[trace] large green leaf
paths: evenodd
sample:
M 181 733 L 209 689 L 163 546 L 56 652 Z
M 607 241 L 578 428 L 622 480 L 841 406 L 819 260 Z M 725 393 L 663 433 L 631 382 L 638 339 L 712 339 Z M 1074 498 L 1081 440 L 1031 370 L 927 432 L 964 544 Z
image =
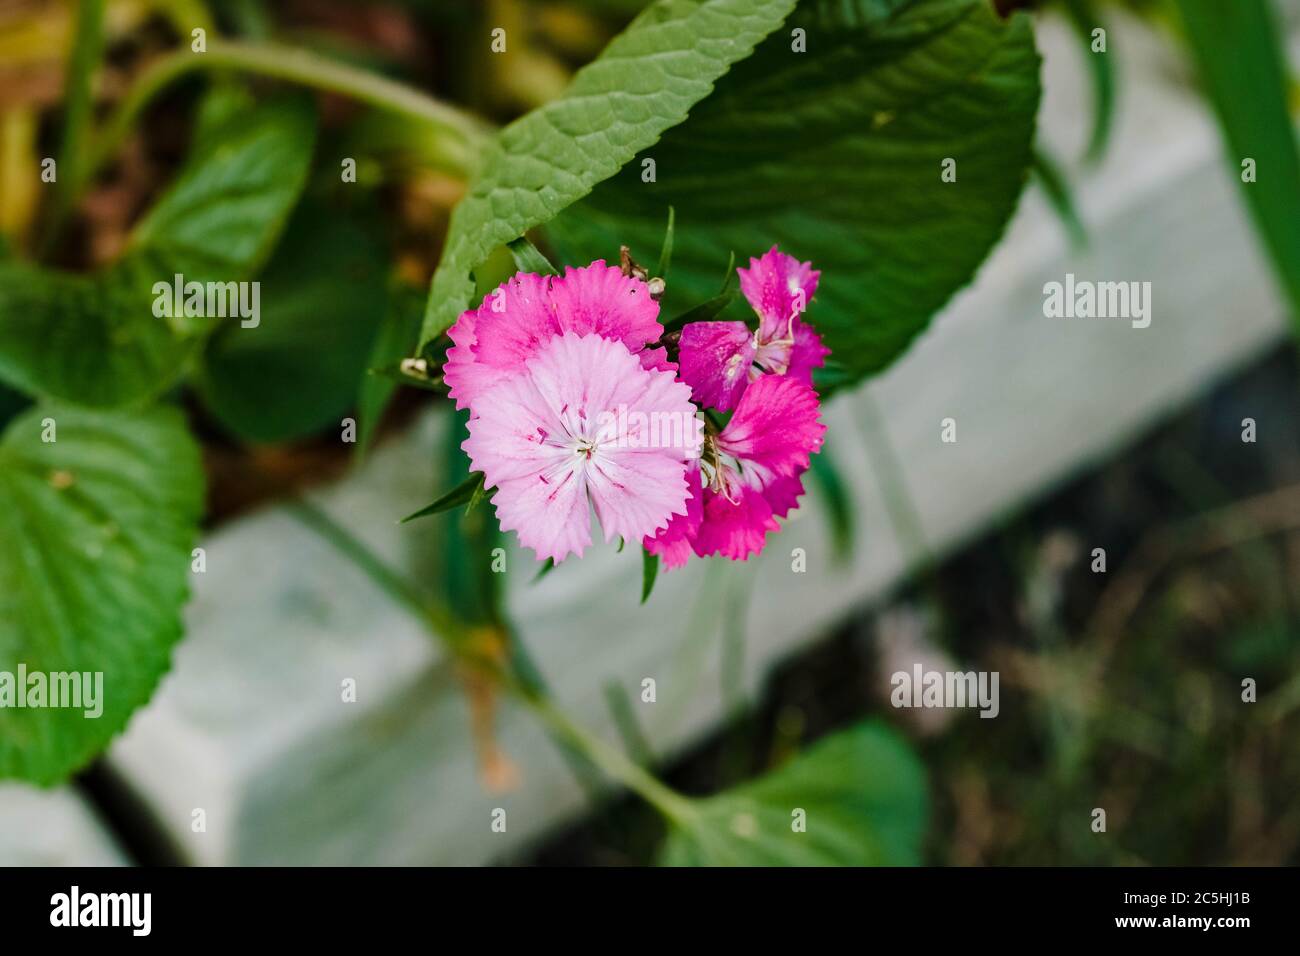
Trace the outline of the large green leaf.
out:
M 271 99 L 246 111 L 226 113 L 207 106 L 207 115 L 215 117 L 196 132 L 194 151 L 169 189 L 137 225 L 131 238 L 130 253 L 148 255 L 168 279 L 176 271 L 192 279 L 226 281 L 244 278 L 258 269 L 268 256 L 304 186 L 310 164 L 316 126 L 311 100 L 296 95 Z
M 0 439 L 0 672 L 16 675 L 21 664 L 29 672 L 102 672 L 102 714 L 94 719 L 78 709 L 0 707 L 0 777 L 17 777 L 44 784 L 59 781 L 99 752 L 149 698 L 168 665 L 173 646 L 182 633 L 181 610 L 187 596 L 193 543 L 202 506 L 203 482 L 198 450 L 176 410 L 156 408 L 146 412 L 100 412 L 39 405 L 15 419 Z
M 662 865 L 745 866 L 917 865 L 929 813 L 924 768 L 906 741 L 881 722 L 871 721 L 822 740 L 805 753 L 756 781 L 695 804 L 700 814 L 687 824 L 675 826 L 660 856 Z M 803 810 L 803 832 L 795 831 L 796 811 Z
M 422 334 L 422 345 L 443 332 L 470 302 L 474 288 L 471 273 L 493 250 L 548 220 L 611 175 L 670 128 L 681 122 L 733 63 L 749 55 L 757 42 L 776 28 L 792 10 L 795 0 L 659 0 L 610 43 L 599 58 L 578 72 L 563 97 L 532 112 L 505 128 L 485 153 L 480 172 L 467 195 L 453 213 L 446 245 L 431 287 Z
M 1290 299 L 1296 330 L 1300 335 L 1300 152 L 1288 107 L 1289 74 L 1282 35 L 1269 4 L 1261 0 L 1177 0 L 1204 89 L 1219 117 L 1234 177 L 1241 183 L 1244 197 L 1285 292 Z M 1244 160 L 1254 160 L 1255 182 L 1241 182 Z
M 196 341 L 175 334 L 168 322 L 153 317 L 150 287 L 154 273 L 135 260 L 126 260 L 102 273 L 88 276 L 46 270 L 24 264 L 9 263 L 0 268 L 0 379 L 29 394 L 61 398 L 92 406 L 116 405 L 147 397 L 160 391 L 178 375 Z
M 178 377 L 204 334 L 220 319 L 170 320 L 155 315 L 154 283 L 172 284 L 177 273 L 187 281 L 244 281 L 252 275 L 276 241 L 306 179 L 315 127 L 310 104 L 296 97 L 268 103 L 225 118 L 221 124 L 205 130 L 197 148 L 171 187 L 138 225 L 122 260 L 93 275 L 78 275 L 10 261 L 0 268 L 0 379 L 26 393 L 94 406 L 115 406 L 141 401 L 160 393 Z
M 385 251 L 370 230 L 347 217 L 307 201 L 295 215 L 275 256 L 260 277 L 260 324 L 246 328 L 236 321 L 217 331 L 206 350 L 197 382 L 206 405 L 224 425 L 243 437 L 260 442 L 289 441 L 337 424 L 357 398 L 387 301 Z
M 785 26 L 718 82 L 715 92 L 643 156 L 656 162 L 656 182 L 642 182 L 640 163 L 632 163 L 554 221 L 547 230 L 567 262 L 611 257 L 626 242 L 640 261 L 655 261 L 668 207 L 676 208 L 672 267 L 668 278 L 667 315 L 713 295 L 732 250 L 742 262 L 776 243 L 824 273 L 809 318 L 823 333 L 844 378 L 857 379 L 892 362 L 958 288 L 967 283 L 1003 230 L 1027 177 L 1039 94 L 1038 61 L 1028 17 L 998 18 L 986 0 L 803 0 Z M 791 29 L 804 29 L 808 52 L 794 52 Z M 941 180 L 942 162 L 956 160 L 956 182 Z

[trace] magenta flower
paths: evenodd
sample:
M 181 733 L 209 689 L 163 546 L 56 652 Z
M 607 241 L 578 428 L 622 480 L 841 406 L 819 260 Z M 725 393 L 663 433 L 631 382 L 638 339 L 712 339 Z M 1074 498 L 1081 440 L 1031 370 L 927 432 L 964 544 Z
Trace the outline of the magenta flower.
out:
M 607 539 L 639 540 L 670 569 L 686 563 L 691 553 L 743 560 L 762 550 L 768 531 L 776 530 L 803 493 L 802 476 L 825 435 L 811 374 L 828 353 L 816 332 L 801 320 L 820 273 L 774 248 L 739 271 L 741 289 L 760 319 L 755 333 L 739 322 L 703 322 L 686 325 L 678 342 L 680 371 L 662 346 L 658 307 L 646 283 L 600 261 L 550 277 L 520 272 L 454 323 L 443 376 L 459 408 L 470 408 L 469 438 L 462 445 L 490 490 L 501 528 L 517 532 L 521 544 L 558 563 L 592 543 L 590 512 L 594 511 Z M 722 431 L 704 440 L 697 405 L 734 412 Z
M 749 383 L 765 373 L 788 376 L 811 387 L 813 369 L 822 365 L 829 351 L 812 328 L 799 319 L 816 290 L 820 272 L 773 247 L 761 259 L 750 259 L 750 268 L 737 268 L 742 292 L 759 318 L 759 328 L 752 333 L 743 322 L 699 322 L 686 325 L 681 332 L 679 358 L 681 379 L 691 386 L 696 401 L 724 412 L 735 407 Z
M 717 554 L 741 561 L 762 550 L 767 532 L 779 529 L 776 518 L 785 518 L 803 492 L 801 476 L 810 464 L 810 456 L 822 446 L 825 427 L 818 421 L 819 399 L 811 386 L 786 375 L 761 376 L 745 390 L 729 423 L 717 436 L 708 440 L 699 468 L 687 471 L 693 495 L 685 514 L 675 515 L 666 528 L 642 542 L 649 552 L 660 555 L 666 569 L 683 565 L 689 557 L 688 547 L 701 557 Z
M 672 371 L 645 367 L 645 357 L 603 334 L 614 322 L 598 322 L 615 312 L 577 306 L 573 298 L 557 298 L 549 291 L 571 321 L 597 326 L 586 334 L 565 331 L 544 342 L 530 342 L 478 317 L 478 360 L 466 365 L 487 367 L 505 347 L 483 333 L 503 334 L 522 357 L 513 370 L 498 369 L 495 384 L 477 381 L 469 437 L 463 444 L 473 470 L 484 472 L 486 487 L 497 489 L 493 499 L 501 529 L 517 531 L 521 543 L 557 563 L 572 553 L 580 555 L 591 542 L 590 509 L 594 509 L 608 542 L 617 537 L 632 541 L 658 534 L 674 517 L 688 514 L 687 461 L 699 455 L 699 424 L 688 386 L 676 380 Z M 519 302 L 544 287 L 536 276 L 522 275 L 506 284 L 519 291 Z
M 622 343 L 630 353 L 638 354 L 643 368 L 673 370 L 663 349 L 647 348 L 647 343 L 657 342 L 663 332 L 658 320 L 659 307 L 644 282 L 598 260 L 585 268 L 567 268 L 563 276 L 544 276 L 528 273 L 517 274 L 484 299 L 480 307 L 464 312 L 448 333 L 455 346 L 448 350 L 443 377 L 459 409 L 470 407 L 504 375 L 524 369 L 532 357 L 556 336 L 570 331 L 580 336 L 593 333 L 605 339 Z
M 684 565 L 688 560 L 693 548 L 693 544 L 703 519 L 703 492 L 699 461 L 693 461 L 687 466 L 686 477 L 688 492 L 685 514 L 675 514 L 666 527 L 653 536 L 646 536 L 642 543 L 647 551 L 660 557 L 665 569 L 672 569 Z

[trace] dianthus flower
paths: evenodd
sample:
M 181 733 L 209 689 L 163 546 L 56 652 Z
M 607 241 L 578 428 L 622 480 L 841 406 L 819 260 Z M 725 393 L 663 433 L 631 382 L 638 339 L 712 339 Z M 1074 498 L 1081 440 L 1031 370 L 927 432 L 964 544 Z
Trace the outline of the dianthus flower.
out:
M 525 363 L 480 393 L 472 408 L 468 439 L 462 444 L 474 470 L 483 472 L 485 486 L 497 490 L 492 500 L 502 529 L 517 531 L 521 544 L 558 563 L 573 552 L 580 556 L 592 540 L 589 509 L 594 510 L 608 542 L 618 537 L 635 542 L 664 528 L 674 516 L 687 514 L 687 460 L 699 454 L 696 409 L 690 400 L 690 390 L 671 371 L 644 367 L 643 359 L 618 342 L 594 332 L 580 335 L 568 330 L 531 351 Z
M 444 378 L 458 407 L 470 409 L 469 437 L 463 444 L 474 470 L 482 472 L 503 530 L 516 530 L 521 543 L 557 563 L 591 544 L 591 511 L 607 539 L 640 540 L 670 568 L 686 563 L 691 552 L 743 560 L 762 550 L 767 533 L 777 529 L 803 493 L 802 477 L 825 435 L 811 373 L 829 354 L 815 331 L 800 319 L 817 287 L 819 272 L 774 248 L 738 271 L 741 290 L 759 317 L 757 332 L 740 322 L 698 322 L 683 327 L 676 366 L 660 343 L 659 307 L 646 282 L 602 261 L 555 276 L 519 273 L 462 316 L 452 328 Z M 732 413 L 725 425 L 702 439 L 698 407 Z
M 629 352 L 637 354 L 643 368 L 672 369 L 663 348 L 651 348 L 646 344 L 657 342 L 663 331 L 658 319 L 659 308 L 645 282 L 599 260 L 584 268 L 567 268 L 563 277 L 518 273 L 485 298 L 478 308 L 463 312 L 448 334 L 455 346 L 448 350 L 443 376 L 458 409 L 473 408 L 477 399 L 505 374 L 524 370 L 530 359 L 554 337 L 570 331 L 582 336 L 591 333 L 623 344 Z
M 690 323 L 682 329 L 679 356 L 680 376 L 692 389 L 696 402 L 725 412 L 735 407 L 748 383 L 765 373 L 785 375 L 811 386 L 813 369 L 822 365 L 828 352 L 817 333 L 800 318 L 816 290 L 820 272 L 773 247 L 762 258 L 750 260 L 750 268 L 737 268 L 741 291 L 759 318 L 758 329 L 752 332 L 742 321 L 714 321 Z
M 810 455 L 821 449 L 825 428 L 818 420 L 819 400 L 811 387 L 788 376 L 769 375 L 759 378 L 746 389 L 730 421 L 717 435 L 708 437 L 699 466 L 688 470 L 692 496 L 683 514 L 675 516 L 666 528 L 643 540 L 646 550 L 659 555 L 668 569 L 685 564 L 692 550 L 701 557 L 716 554 L 741 561 L 762 550 L 767 532 L 779 529 L 776 518 L 785 518 L 803 492 L 801 476 L 810 464 Z

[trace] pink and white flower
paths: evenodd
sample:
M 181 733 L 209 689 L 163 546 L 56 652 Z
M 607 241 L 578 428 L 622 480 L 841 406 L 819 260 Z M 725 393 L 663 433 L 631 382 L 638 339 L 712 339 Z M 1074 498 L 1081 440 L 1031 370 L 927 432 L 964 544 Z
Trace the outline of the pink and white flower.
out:
M 443 376 L 459 408 L 470 408 L 469 437 L 463 444 L 473 470 L 482 472 L 503 530 L 516 531 L 522 544 L 558 563 L 592 543 L 591 512 L 595 513 L 607 539 L 639 540 L 670 569 L 686 563 L 691 553 L 743 560 L 763 549 L 767 533 L 777 529 L 803 493 L 802 477 L 825 435 L 811 376 L 829 352 L 802 316 L 817 287 L 819 272 L 774 248 L 739 271 L 741 289 L 760 319 L 755 333 L 739 322 L 695 322 L 682 329 L 676 366 L 659 343 L 658 305 L 645 282 L 601 261 L 554 276 L 518 273 L 453 325 Z M 696 406 L 733 412 L 722 431 L 702 440 Z
M 524 370 L 532 358 L 554 338 L 570 331 L 580 336 L 591 334 L 620 343 L 648 369 L 674 369 L 663 348 L 649 348 L 663 333 L 658 318 L 659 307 L 643 281 L 599 260 L 586 267 L 566 269 L 564 276 L 545 276 L 520 272 L 483 299 L 481 306 L 464 312 L 448 333 L 454 345 L 448 350 L 443 377 L 459 409 L 470 407 L 505 374 Z
M 514 348 L 519 364 L 496 372 L 496 384 L 476 383 L 469 438 L 463 443 L 473 470 L 484 473 L 502 530 L 516 530 L 521 543 L 557 563 L 574 552 L 580 556 L 592 540 L 589 509 L 594 510 L 608 542 L 618 537 L 633 541 L 659 533 L 676 516 L 688 515 L 687 462 L 699 455 L 695 429 L 681 429 L 673 442 L 649 441 L 641 431 L 646 421 L 696 421 L 689 388 L 676 380 L 672 371 L 645 367 L 645 358 L 603 333 L 615 324 L 610 312 L 566 302 L 567 321 L 594 327 L 585 334 L 566 330 L 541 343 L 510 333 L 507 346 L 480 336 L 480 368 L 492 367 L 487 360 Z M 514 284 L 523 296 L 540 286 L 522 280 Z M 503 329 L 482 324 L 477 329 L 501 334 Z M 625 433 L 631 420 L 635 434 Z

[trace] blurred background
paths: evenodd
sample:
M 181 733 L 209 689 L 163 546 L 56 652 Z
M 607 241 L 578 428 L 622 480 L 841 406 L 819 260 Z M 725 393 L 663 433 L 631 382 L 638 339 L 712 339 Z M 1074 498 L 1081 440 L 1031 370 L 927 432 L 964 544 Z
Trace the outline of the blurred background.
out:
M 218 333 L 198 369 L 172 393 L 201 441 L 208 486 L 203 535 L 209 570 L 197 579 L 171 674 L 105 755 L 60 788 L 0 782 L 0 864 L 628 864 L 659 860 L 668 827 L 651 807 L 576 768 L 528 713 L 448 651 L 339 549 L 339 532 L 418 584 L 445 591 L 468 621 L 508 614 L 555 698 L 579 721 L 688 796 L 715 796 L 785 767 L 794 801 L 862 771 L 896 800 L 886 815 L 873 797 L 842 796 L 877 848 L 848 861 L 988 865 L 1293 864 L 1300 860 L 1300 376 L 1290 308 L 1170 3 L 1068 3 L 1029 6 L 1043 63 L 1036 166 L 1010 226 L 980 271 L 893 367 L 829 403 L 827 461 L 796 516 L 759 559 L 737 567 L 702 561 L 661 577 L 642 608 L 640 558 L 608 548 L 539 577 L 533 557 L 491 530 L 489 509 L 396 525 L 458 479 L 458 426 L 443 399 L 376 374 L 414 352 L 416 328 L 451 210 L 467 189 L 464 158 L 416 129 L 336 94 L 316 92 L 321 128 L 306 189 L 261 277 L 290 307 L 267 311 L 261 345 Z M 232 0 L 219 4 L 108 0 L 95 108 L 109 114 L 152 59 L 186 41 L 195 22 L 245 42 L 288 44 L 434 93 L 487 123 L 502 124 L 553 98 L 645 4 L 636 0 Z M 208 81 L 195 75 L 169 87 L 52 237 L 37 170 L 57 139 L 78 4 L 54 0 L 0 0 L 0 225 L 7 253 L 82 272 L 112 261 L 185 157 Z M 1043 285 L 1069 274 L 1153 283 L 1152 326 L 1045 319 Z M 989 721 L 968 710 L 900 710 L 889 705 L 890 675 L 920 662 L 929 669 L 998 671 L 1001 713 Z M 866 725 L 889 738 L 889 759 L 863 768 L 797 762 L 834 734 Z M 1278 0 L 1271 8 L 1291 65 L 1300 51 L 1300 3 Z M 474 557 L 504 546 L 507 574 L 485 579 Z M 1090 26 L 1108 28 L 1107 67 L 1089 53 Z M 28 400 L 0 385 L 0 421 L 19 413 Z M 361 450 L 338 440 L 339 419 L 358 418 Z M 338 180 L 337 156 L 356 157 L 358 189 Z M 498 26 L 511 37 L 508 56 L 492 56 L 485 39 Z M 305 356 L 293 336 L 309 328 L 316 346 Z M 957 421 L 957 442 L 940 441 L 946 418 Z M 1096 807 L 1107 809 L 1106 833 L 1090 826 Z

